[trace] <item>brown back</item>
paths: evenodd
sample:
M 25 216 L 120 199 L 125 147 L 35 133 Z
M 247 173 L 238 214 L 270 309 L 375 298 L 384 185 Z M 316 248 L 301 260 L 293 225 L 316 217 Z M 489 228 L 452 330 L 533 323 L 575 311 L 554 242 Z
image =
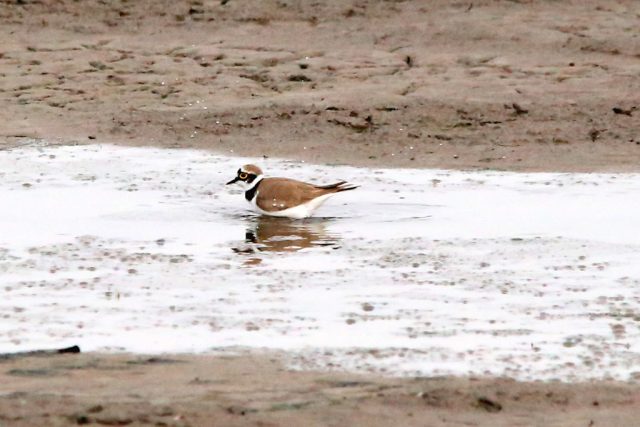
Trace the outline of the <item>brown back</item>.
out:
M 296 180 L 285 178 L 264 178 L 259 185 L 256 203 L 263 210 L 269 212 L 275 212 L 291 208 L 307 202 L 322 195 L 334 193 L 341 191 L 338 186 L 333 187 L 331 186 L 320 187 Z

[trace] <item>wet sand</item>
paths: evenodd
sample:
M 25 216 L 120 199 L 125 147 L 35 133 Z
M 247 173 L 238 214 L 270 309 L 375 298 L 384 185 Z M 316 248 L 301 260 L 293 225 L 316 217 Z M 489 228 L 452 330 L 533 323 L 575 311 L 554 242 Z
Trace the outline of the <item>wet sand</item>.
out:
M 25 136 L 68 143 L 106 142 L 119 144 L 206 148 L 221 153 L 301 159 L 318 163 L 376 166 L 565 171 L 640 171 L 640 137 L 637 132 L 640 101 L 640 40 L 636 32 L 640 6 L 634 1 L 605 2 L 595 1 L 534 2 L 526 1 L 407 1 L 289 2 L 204 1 L 64 2 L 3 2 L 0 10 L 1 144 L 8 146 L 22 143 Z
M 280 365 L 277 354 L 264 353 L 251 355 L 186 357 L 169 355 L 157 356 L 88 354 L 24 358 L 0 362 L 0 424 L 8 426 L 66 426 L 70 425 L 241 426 L 426 426 L 605 426 L 628 427 L 636 426 L 640 392 L 637 387 L 614 382 L 593 384 L 523 383 L 505 379 L 457 378 L 442 377 L 401 379 L 333 372 L 291 371 Z

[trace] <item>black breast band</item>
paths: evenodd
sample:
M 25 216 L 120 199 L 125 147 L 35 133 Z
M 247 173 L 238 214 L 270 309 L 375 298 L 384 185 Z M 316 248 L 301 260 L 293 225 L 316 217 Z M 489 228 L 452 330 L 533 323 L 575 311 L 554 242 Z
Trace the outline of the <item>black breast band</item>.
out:
M 262 181 L 262 180 L 259 181 L 250 189 L 246 191 L 245 192 L 245 196 L 246 200 L 250 202 L 254 198 L 255 198 L 258 188 Z

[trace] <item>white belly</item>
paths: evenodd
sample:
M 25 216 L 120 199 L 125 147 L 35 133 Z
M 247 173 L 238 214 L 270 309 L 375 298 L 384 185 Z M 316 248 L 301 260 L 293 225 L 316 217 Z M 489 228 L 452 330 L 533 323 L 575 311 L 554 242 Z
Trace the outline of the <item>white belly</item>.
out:
M 327 194 L 314 199 L 306 203 L 290 208 L 278 211 L 267 212 L 261 209 L 257 206 L 256 202 L 258 195 L 258 193 L 250 202 L 255 211 L 261 214 L 278 217 L 287 217 L 295 219 L 299 219 L 306 218 L 312 215 L 312 213 L 324 203 L 328 198 L 337 193 L 330 193 L 332 194 Z

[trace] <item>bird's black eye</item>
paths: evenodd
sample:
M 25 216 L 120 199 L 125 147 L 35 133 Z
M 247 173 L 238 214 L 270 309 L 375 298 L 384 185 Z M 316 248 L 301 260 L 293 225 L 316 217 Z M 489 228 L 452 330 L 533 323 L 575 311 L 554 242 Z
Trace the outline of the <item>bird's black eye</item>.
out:
M 248 174 L 244 172 L 242 172 L 239 174 L 239 178 L 243 180 L 245 180 L 248 176 Z

